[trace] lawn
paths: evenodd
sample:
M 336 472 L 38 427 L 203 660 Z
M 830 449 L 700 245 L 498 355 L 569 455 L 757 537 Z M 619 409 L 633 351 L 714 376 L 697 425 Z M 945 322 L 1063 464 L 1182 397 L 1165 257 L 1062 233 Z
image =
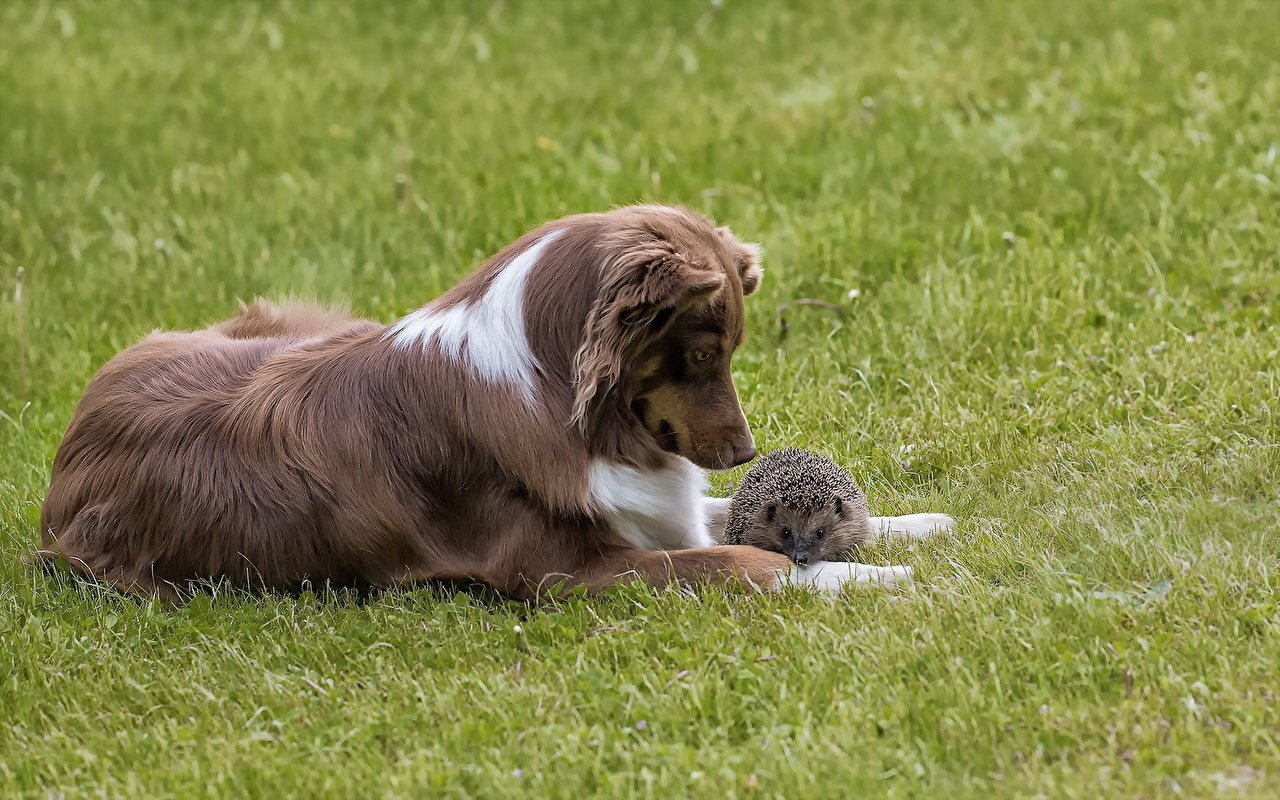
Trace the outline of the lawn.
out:
M 943 0 L 593 4 L 588 2 L 391 4 L 9 0 L 0 14 L 0 796 L 915 797 L 1275 796 L 1280 790 L 1280 221 L 1280 17 L 1272 1 Z M 880 545 L 865 560 L 916 566 L 913 592 L 850 591 L 836 599 L 623 589 L 534 609 L 479 594 L 420 589 L 362 603 L 346 596 L 204 597 L 174 611 L 24 568 L 55 447 L 86 381 L 107 358 L 154 327 L 197 327 L 232 312 L 236 298 L 291 293 L 350 303 L 357 312 L 387 321 L 434 297 L 498 247 L 544 219 L 642 200 L 684 202 L 768 248 L 766 284 L 747 304 L 752 335 L 735 360 L 736 380 L 760 447 L 813 446 L 849 465 L 879 512 L 948 511 L 960 520 L 955 533 L 927 546 Z M 829 301 L 845 309 L 792 308 L 783 337 L 777 308 L 800 297 Z

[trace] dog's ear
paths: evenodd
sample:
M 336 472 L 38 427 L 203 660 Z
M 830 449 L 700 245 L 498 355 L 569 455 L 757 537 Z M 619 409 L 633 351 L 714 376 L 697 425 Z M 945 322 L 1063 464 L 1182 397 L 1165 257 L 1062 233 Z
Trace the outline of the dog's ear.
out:
M 741 243 L 742 249 L 738 258 L 738 266 L 744 295 L 749 295 L 755 292 L 759 287 L 763 277 L 763 268 L 761 263 L 763 255 L 763 249 L 759 244 L 751 243 Z
M 587 319 L 584 340 L 575 358 L 575 396 L 573 421 L 585 424 L 587 407 L 593 399 L 609 391 L 619 380 L 626 358 L 663 331 L 677 314 L 707 300 L 723 287 L 726 279 L 723 271 L 693 263 L 665 239 L 653 232 L 625 231 L 604 240 L 601 247 L 611 255 L 603 266 L 601 286 Z
M 754 243 L 748 243 L 739 241 L 728 227 L 722 226 L 716 229 L 717 233 L 726 241 L 735 260 L 742 286 L 744 296 L 752 294 L 759 288 L 763 275 L 762 259 L 763 255 L 763 249 L 761 245 Z

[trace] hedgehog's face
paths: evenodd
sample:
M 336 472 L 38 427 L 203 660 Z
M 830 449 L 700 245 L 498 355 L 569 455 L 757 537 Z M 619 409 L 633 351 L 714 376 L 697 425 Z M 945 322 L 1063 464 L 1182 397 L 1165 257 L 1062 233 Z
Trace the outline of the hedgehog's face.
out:
M 752 543 L 759 547 L 784 554 L 797 564 L 804 565 L 812 561 L 845 560 L 851 551 L 866 542 L 865 524 L 861 524 L 850 500 L 834 496 L 827 505 L 811 510 L 793 508 L 779 503 L 766 504 L 758 513 Z

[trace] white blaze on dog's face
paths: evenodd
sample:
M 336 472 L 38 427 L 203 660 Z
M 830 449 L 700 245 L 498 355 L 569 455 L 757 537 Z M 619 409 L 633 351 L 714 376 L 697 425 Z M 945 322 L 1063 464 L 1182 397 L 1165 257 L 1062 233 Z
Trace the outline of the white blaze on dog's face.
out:
M 740 243 L 726 228 L 716 228 L 699 215 L 672 209 L 638 208 L 641 218 L 616 230 L 603 245 L 612 252 L 602 292 L 607 301 L 603 314 L 599 306 L 589 329 L 578 399 L 581 407 L 585 385 L 588 399 L 599 391 L 599 374 L 610 375 L 619 400 L 662 449 L 681 455 L 701 467 L 723 470 L 754 458 L 755 447 L 730 374 L 731 357 L 744 339 L 744 296 L 757 289 L 761 276 L 758 248 Z

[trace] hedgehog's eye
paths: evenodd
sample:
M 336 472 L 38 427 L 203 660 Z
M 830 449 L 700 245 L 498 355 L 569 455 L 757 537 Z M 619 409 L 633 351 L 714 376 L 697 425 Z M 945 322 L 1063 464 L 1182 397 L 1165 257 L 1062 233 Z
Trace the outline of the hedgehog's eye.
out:
M 819 540 L 823 538 L 826 534 L 825 529 L 819 527 L 814 533 L 814 537 Z
M 782 539 L 786 541 L 790 541 L 792 537 L 792 532 L 790 528 L 784 527 L 781 531 L 781 535 Z

